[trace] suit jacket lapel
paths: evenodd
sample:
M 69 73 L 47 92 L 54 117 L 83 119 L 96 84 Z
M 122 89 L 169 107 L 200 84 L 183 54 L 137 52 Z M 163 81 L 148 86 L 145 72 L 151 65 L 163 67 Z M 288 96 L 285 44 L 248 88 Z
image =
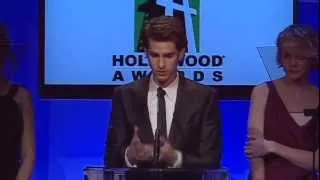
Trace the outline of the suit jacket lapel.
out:
M 138 105 L 137 110 L 137 118 L 138 116 L 137 123 L 138 125 L 140 130 L 139 132 L 139 136 L 141 139 L 143 143 L 152 143 L 154 139 L 154 138 L 150 121 L 148 107 L 147 103 L 149 84 L 149 77 L 145 77 L 147 78 L 143 79 L 136 90 L 137 98 L 136 100 Z
M 179 78 L 180 78 L 178 87 L 177 96 L 174 113 L 173 115 L 172 124 L 170 130 L 169 136 L 169 140 L 174 147 L 179 147 L 182 143 L 184 135 L 183 134 L 183 127 L 186 125 L 187 121 L 188 113 L 189 101 L 186 97 L 190 96 L 188 94 L 188 90 L 186 86 L 185 78 L 184 78 L 181 74 Z

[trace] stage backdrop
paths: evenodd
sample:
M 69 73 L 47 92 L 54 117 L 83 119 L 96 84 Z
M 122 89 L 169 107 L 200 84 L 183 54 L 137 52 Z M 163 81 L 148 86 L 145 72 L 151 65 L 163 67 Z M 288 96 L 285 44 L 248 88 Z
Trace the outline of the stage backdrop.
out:
M 0 7 L 0 23 L 4 23 L 7 26 L 13 40 L 20 61 L 20 65 L 16 70 L 16 75 L 9 74 L 11 78 L 28 88 L 33 93 L 36 112 L 37 150 L 37 167 L 35 171 L 34 180 L 78 180 L 83 178 L 83 168 L 89 165 L 102 165 L 103 161 L 105 137 L 107 130 L 107 124 L 109 120 L 109 115 L 112 109 L 110 100 L 93 100 L 43 99 L 39 98 L 39 57 L 39 20 L 40 16 L 38 12 L 39 6 L 39 1 L 35 0 L 24 1 L 22 0 L 13 0 L 11 1 L 3 1 Z M 245 139 L 249 102 L 245 100 L 243 101 L 222 101 L 221 104 L 223 114 L 224 134 L 224 148 L 223 165 L 230 169 L 234 179 L 244 179 L 248 171 L 249 164 L 243 153 L 243 147 Z M 319 30 L 319 21 L 318 17 L 319 11 L 317 4 L 310 2 L 300 4 L 300 12 L 301 22 L 312 25 Z M 238 32 L 240 37 L 242 32 Z
M 276 0 L 243 1 L 223 0 L 225 1 L 209 0 L 194 1 L 188 0 L 122 0 L 112 1 L 98 0 L 94 1 L 64 0 L 46 0 L 43 6 L 43 44 L 44 48 L 42 73 L 43 93 L 44 97 L 68 97 L 66 95 L 72 88 L 73 93 L 89 88 L 85 93 L 78 96 L 89 97 L 95 97 L 99 94 L 90 89 L 94 87 L 103 89 L 102 96 L 109 98 L 113 95 L 105 88 L 110 88 L 114 85 L 121 85 L 150 74 L 148 59 L 141 44 L 143 26 L 150 18 L 160 15 L 167 15 L 179 17 L 184 25 L 188 42 L 187 53 L 183 61 L 179 65 L 179 69 L 186 77 L 207 85 L 224 86 L 233 90 L 232 94 L 228 94 L 228 99 L 236 98 L 241 87 L 252 86 L 270 79 L 258 51 L 258 47 L 274 46 L 278 32 L 294 22 L 295 13 L 294 9 L 295 5 L 294 0 L 280 1 Z M 276 69 L 276 59 L 269 59 L 273 63 Z M 72 97 L 76 95 L 70 93 Z

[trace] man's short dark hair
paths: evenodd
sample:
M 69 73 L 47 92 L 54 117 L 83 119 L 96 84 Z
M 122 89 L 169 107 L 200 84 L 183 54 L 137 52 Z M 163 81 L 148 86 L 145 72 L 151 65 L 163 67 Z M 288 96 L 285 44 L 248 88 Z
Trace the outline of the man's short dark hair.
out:
M 153 18 L 145 25 L 143 35 L 143 44 L 144 48 L 148 49 L 149 47 L 149 39 L 152 39 L 156 41 L 173 41 L 176 46 L 176 47 L 179 51 L 183 49 L 183 48 L 187 48 L 187 39 L 185 29 L 183 25 L 180 20 L 176 17 L 172 16 L 161 16 Z

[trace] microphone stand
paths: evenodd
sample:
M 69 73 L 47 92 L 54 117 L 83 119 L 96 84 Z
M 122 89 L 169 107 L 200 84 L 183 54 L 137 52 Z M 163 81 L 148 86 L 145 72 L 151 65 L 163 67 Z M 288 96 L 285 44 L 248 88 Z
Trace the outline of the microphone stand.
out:
M 155 132 L 155 138 L 153 146 L 153 155 L 154 153 L 153 162 L 153 168 L 157 168 L 159 167 L 160 151 L 160 135 L 158 127 Z
M 314 126 L 313 139 L 313 157 L 312 161 L 313 165 L 312 175 L 314 180 L 317 180 L 317 174 L 315 164 L 315 156 L 316 150 L 318 146 L 317 147 L 318 140 L 319 120 L 318 115 L 319 117 L 319 109 L 305 109 L 304 111 L 304 115 L 306 116 L 310 116 L 316 121 L 316 125 Z
M 152 179 L 157 180 L 161 180 L 161 172 L 158 172 L 160 167 L 160 134 L 159 129 L 157 126 L 155 133 L 155 137 L 153 147 L 153 153 L 154 157 L 153 158 L 152 167 L 154 172 L 151 172 L 152 176 Z

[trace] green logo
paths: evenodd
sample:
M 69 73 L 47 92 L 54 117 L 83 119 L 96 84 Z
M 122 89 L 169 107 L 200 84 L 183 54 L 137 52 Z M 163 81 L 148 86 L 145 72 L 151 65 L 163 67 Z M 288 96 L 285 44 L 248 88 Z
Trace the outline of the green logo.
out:
M 145 23 L 152 18 L 163 15 L 170 16 L 174 16 L 178 17 L 182 21 L 185 26 L 186 34 L 188 42 L 187 52 L 192 53 L 199 52 L 200 46 L 199 41 L 200 43 L 200 0 L 135 0 L 135 12 L 134 19 L 135 17 L 134 38 L 134 47 L 136 52 L 143 52 L 142 39 L 142 31 Z

